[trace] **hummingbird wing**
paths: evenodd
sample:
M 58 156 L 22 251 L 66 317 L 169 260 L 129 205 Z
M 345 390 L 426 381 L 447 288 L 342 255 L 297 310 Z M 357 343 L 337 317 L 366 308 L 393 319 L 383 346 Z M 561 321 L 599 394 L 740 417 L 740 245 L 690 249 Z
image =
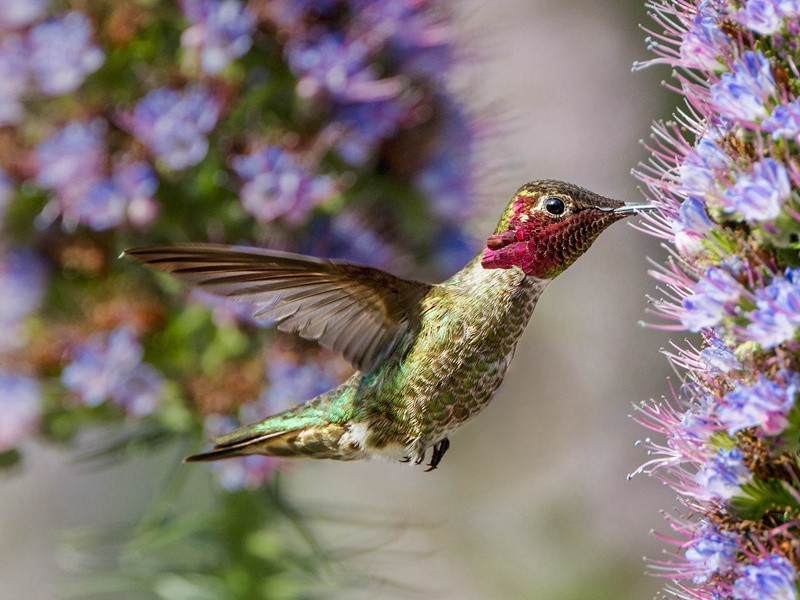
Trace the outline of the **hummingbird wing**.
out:
M 258 308 L 253 317 L 278 323 L 278 330 L 294 333 L 340 353 L 362 372 L 373 371 L 401 341 L 418 327 L 420 301 L 433 286 L 420 282 L 402 279 L 375 268 L 278 251 L 230 246 L 197 244 L 127 249 L 123 254 L 156 269 L 170 273 L 187 283 L 209 292 L 254 304 Z

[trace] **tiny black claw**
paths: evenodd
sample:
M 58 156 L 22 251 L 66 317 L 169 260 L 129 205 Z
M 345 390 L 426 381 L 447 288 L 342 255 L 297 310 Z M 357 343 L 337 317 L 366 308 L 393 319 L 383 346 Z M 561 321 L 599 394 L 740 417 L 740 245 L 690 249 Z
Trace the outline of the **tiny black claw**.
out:
M 408 463 L 411 461 L 411 457 L 410 456 L 406 456 L 399 460 L 399 462 L 404 463 Z
M 425 472 L 429 472 L 437 468 L 447 450 L 449 449 L 450 443 L 448 438 L 444 438 L 436 443 L 433 450 L 432 458 Z
M 424 461 L 426 452 L 423 452 L 414 462 L 415 465 L 419 465 L 420 464 Z

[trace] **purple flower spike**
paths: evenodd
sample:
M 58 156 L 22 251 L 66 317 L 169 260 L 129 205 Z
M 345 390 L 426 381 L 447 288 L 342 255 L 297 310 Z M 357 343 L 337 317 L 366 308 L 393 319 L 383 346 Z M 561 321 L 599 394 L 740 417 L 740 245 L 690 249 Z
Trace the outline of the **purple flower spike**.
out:
M 28 35 L 29 63 L 38 89 L 45 94 L 53 96 L 64 94 L 77 89 L 83 82 L 87 75 L 97 70 L 103 62 L 105 53 L 92 43 L 92 27 L 86 16 L 78 12 L 70 12 L 60 18 L 53 19 L 35 26 Z
M 335 190 L 333 180 L 326 176 L 313 174 L 294 156 L 278 146 L 269 146 L 256 151 L 249 155 L 235 157 L 232 162 L 233 168 L 244 182 L 241 192 L 243 208 L 261 221 L 269 222 L 282 216 L 291 222 L 300 223 L 315 206 L 332 195 Z
M 727 373 L 733 370 L 739 370 L 744 367 L 735 357 L 733 353 L 717 338 L 709 338 L 709 346 L 700 352 L 700 358 L 705 364 L 708 370 L 713 374 L 720 374 Z
M 770 555 L 744 567 L 742 574 L 735 582 L 733 588 L 733 600 L 797 600 L 798 596 L 795 580 L 797 573 L 792 564 L 785 558 L 778 554 L 770 554 Z
M 118 328 L 107 335 L 99 334 L 91 337 L 85 344 L 74 351 L 72 362 L 65 367 L 61 376 L 62 383 L 75 394 L 86 406 L 96 406 L 109 399 L 123 407 L 127 413 L 135 417 L 142 417 L 151 414 L 156 408 L 162 392 L 163 384 L 163 376 L 151 366 L 142 362 L 143 348 L 133 333 L 126 328 Z
M 712 327 L 720 322 L 729 306 L 737 302 L 741 293 L 741 286 L 727 271 L 711 266 L 705 273 L 705 278 L 699 281 L 693 294 L 683 300 L 683 313 L 681 317 L 682 324 L 688 329 L 696 332 L 708 327 Z
M 252 36 L 257 22 L 254 15 L 240 0 L 183 0 L 182 9 L 187 18 L 193 24 L 181 36 L 182 46 L 199 49 L 202 69 L 206 74 L 217 74 L 227 67 L 230 63 L 244 55 L 251 48 Z
M 169 88 L 159 88 L 148 93 L 136 106 L 133 113 L 124 117 L 125 125 L 143 143 L 170 169 L 181 170 L 197 164 L 203 160 L 208 150 L 207 136 L 217 124 L 221 108 L 219 101 L 208 92 L 201 88 L 196 87 L 181 91 Z
M 730 572 L 736 565 L 736 557 L 739 547 L 736 536 L 726 531 L 719 531 L 717 527 L 704 522 L 695 532 L 694 537 L 685 552 L 685 557 L 695 572 L 692 579 L 697 584 L 705 582 L 713 575 Z
M 716 72 L 725 66 L 719 59 L 731 41 L 718 26 L 713 17 L 702 16 L 699 12 L 691 27 L 684 36 L 680 49 L 681 60 L 688 68 L 707 69 Z
M 733 73 L 724 73 L 719 82 L 713 85 L 710 90 L 712 100 L 717 110 L 726 118 L 739 120 L 747 123 L 758 122 L 769 116 L 766 104 L 775 94 L 775 84 L 769 60 L 759 51 L 746 51 L 740 61 L 733 65 Z
M 723 199 L 723 203 L 727 211 L 737 211 L 746 219 L 754 221 L 765 221 L 777 218 L 783 205 L 789 198 L 791 194 L 791 186 L 786 168 L 780 163 L 770 158 L 766 158 L 754 164 L 752 173 L 746 173 L 739 176 L 734 186 L 725 192 Z
M 41 392 L 38 382 L 31 378 L 17 374 L 0 371 L 0 428 L 0 453 L 12 450 L 29 436 L 37 429 L 42 411 L 41 402 Z
M 757 382 L 751 386 L 740 384 L 732 391 L 725 395 L 717 411 L 720 424 L 727 429 L 730 435 L 742 429 L 758 426 L 764 434 L 773 436 L 781 433 L 788 425 L 787 414 L 794 405 L 798 389 L 796 378 L 790 377 L 783 385 L 767 379 L 760 373 Z
M 729 500 L 740 492 L 740 485 L 750 480 L 752 474 L 743 461 L 743 453 L 737 448 L 730 450 L 721 450 L 697 471 L 695 478 L 696 482 L 700 488 L 700 495 L 708 499 L 717 500 Z

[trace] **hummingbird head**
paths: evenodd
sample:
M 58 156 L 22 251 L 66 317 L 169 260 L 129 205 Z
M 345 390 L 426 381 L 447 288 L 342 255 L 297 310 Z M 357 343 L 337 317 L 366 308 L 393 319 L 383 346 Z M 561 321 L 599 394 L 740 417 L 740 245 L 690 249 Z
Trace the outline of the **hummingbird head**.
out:
M 620 201 L 603 197 L 575 185 L 555 180 L 539 180 L 524 185 L 518 190 L 502 216 L 494 233 L 488 238 L 482 259 L 483 267 L 489 269 L 519 267 L 528 275 L 541 279 L 552 279 L 565 270 L 587 250 L 600 233 L 613 223 L 638 212 L 654 209 L 651 204 L 626 204 Z

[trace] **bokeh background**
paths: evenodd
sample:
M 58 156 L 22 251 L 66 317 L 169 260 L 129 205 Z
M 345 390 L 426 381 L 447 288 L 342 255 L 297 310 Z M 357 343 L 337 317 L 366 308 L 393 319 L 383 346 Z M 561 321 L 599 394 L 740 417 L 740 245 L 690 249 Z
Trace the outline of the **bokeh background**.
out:
M 662 545 L 648 533 L 661 525 L 658 510 L 671 506 L 672 494 L 648 478 L 625 479 L 646 457 L 633 444 L 644 432 L 627 417 L 634 402 L 666 393 L 668 373 L 659 349 L 668 343 L 665 334 L 636 325 L 645 316 L 645 295 L 655 287 L 647 275 L 646 256 L 661 256 L 656 241 L 621 223 L 603 235 L 588 254 L 548 288 L 522 341 L 504 384 L 491 406 L 454 436 L 447 458 L 435 473 L 388 463 L 296 462 L 280 478 L 285 497 L 310 516 L 308 524 L 322 545 L 354 572 L 374 574 L 374 583 L 343 591 L 341 597 L 387 598 L 411 596 L 466 600 L 505 598 L 640 598 L 653 596 L 661 583 L 644 575 L 643 555 L 656 555 Z M 630 169 L 646 155 L 638 140 L 648 134 L 650 119 L 670 113 L 670 100 L 660 85 L 657 69 L 631 74 L 631 63 L 647 56 L 639 23 L 647 19 L 639 2 L 576 0 L 472 0 L 455 3 L 459 35 L 472 50 L 456 84 L 467 103 L 493 116 L 497 132 L 484 151 L 488 168 L 485 207 L 471 228 L 485 236 L 513 191 L 521 182 L 540 177 L 568 179 L 614 198 L 640 199 Z M 185 449 L 170 447 L 101 469 L 76 462 L 72 453 L 41 443 L 27 449 L 24 469 L 0 475 L 0 598 L 49 598 L 74 589 L 81 556 L 72 549 L 85 531 L 137 522 L 175 473 L 175 460 Z M 187 506 L 206 493 L 207 475 L 191 473 Z

